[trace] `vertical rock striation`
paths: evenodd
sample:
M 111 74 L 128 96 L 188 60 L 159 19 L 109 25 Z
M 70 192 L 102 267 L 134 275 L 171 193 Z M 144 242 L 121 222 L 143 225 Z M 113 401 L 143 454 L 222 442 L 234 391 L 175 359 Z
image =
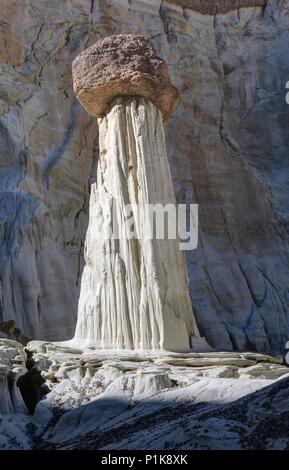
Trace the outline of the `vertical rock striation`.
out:
M 74 87 L 80 101 L 98 117 L 104 114 L 112 98 L 124 89 L 126 95 L 134 94 L 139 96 L 118 97 L 112 102 L 106 115 L 99 118 L 99 146 L 100 154 L 98 166 L 97 181 L 92 188 L 90 202 L 90 217 L 85 249 L 85 266 L 82 278 L 75 339 L 103 348 L 190 350 L 195 338 L 201 342 L 191 306 L 188 288 L 188 281 L 184 253 L 180 251 L 178 239 L 155 239 L 148 236 L 147 225 L 153 222 L 148 217 L 148 204 L 176 205 L 174 191 L 166 152 L 162 116 L 167 117 L 169 112 L 176 104 L 178 97 L 177 91 L 170 83 L 164 62 L 156 56 L 152 45 L 140 36 L 123 35 L 106 38 L 82 53 L 76 60 L 73 67 Z M 119 236 L 112 240 L 108 228 L 113 228 L 114 221 L 119 229 Z M 133 223 L 135 231 L 135 238 L 129 235 Z M 130 225 L 126 224 L 126 218 L 131 216 Z M 160 109 L 149 101 L 150 96 Z
M 88 183 L 92 159 L 95 129 L 92 122 L 77 104 L 71 86 L 71 61 L 76 49 L 83 47 L 88 26 L 87 13 L 90 9 L 90 2 L 84 2 L 75 9 L 71 2 L 51 2 L 9 1 L 3 0 L 1 4 L 0 43 L 0 189 L 1 193 L 0 216 L 0 330 L 13 320 L 24 337 L 31 338 L 59 340 L 72 338 L 75 327 L 84 239 L 87 223 Z M 71 26 L 79 23 L 77 28 Z

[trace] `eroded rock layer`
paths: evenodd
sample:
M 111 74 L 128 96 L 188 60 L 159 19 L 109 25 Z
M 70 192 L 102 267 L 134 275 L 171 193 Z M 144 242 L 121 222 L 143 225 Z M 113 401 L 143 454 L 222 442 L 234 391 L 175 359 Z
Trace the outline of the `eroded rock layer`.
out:
M 189 296 L 187 272 L 184 254 L 180 249 L 178 239 L 154 239 L 153 222 L 148 216 L 149 204 L 171 205 L 175 208 L 176 202 L 166 152 L 161 112 L 151 103 L 145 99 L 132 97 L 115 99 L 107 116 L 99 120 L 99 137 L 100 155 L 98 164 L 97 183 L 92 186 L 89 213 L 89 221 L 85 249 L 85 265 L 82 278 L 75 339 L 102 348 L 190 350 L 190 337 L 199 336 L 192 310 Z M 151 223 L 152 231 L 147 229 Z
M 289 399 L 288 368 L 283 366 L 281 358 L 246 352 L 176 353 L 160 351 L 98 351 L 74 349 L 47 342 L 33 341 L 27 345 L 26 354 L 34 362 L 33 370 L 42 376 L 48 393 L 38 402 L 33 416 L 27 414 L 21 397 L 15 400 L 14 392 L 20 392 L 10 386 L 2 387 L 1 371 L 4 366 L 19 370 L 25 356 L 21 345 L 12 340 L 0 340 L 0 450 L 41 449 L 72 449 L 76 450 L 117 449 L 175 449 L 288 449 L 289 441 L 286 420 Z
M 176 449 L 288 449 L 288 427 L 279 423 L 286 423 L 289 396 L 288 387 L 288 368 L 281 365 L 282 359 L 255 353 L 220 352 L 208 353 L 171 353 L 147 351 L 82 351 L 48 343 L 34 341 L 27 345 L 37 366 L 51 392 L 38 403 L 33 417 L 21 416 L 22 426 L 18 416 L 1 417 L 0 426 L 0 449 L 9 448 L 94 450 L 99 449 L 138 449 L 165 450 L 169 447 Z
M 18 380 L 26 371 L 26 357 L 22 345 L 12 340 L 0 339 L 0 416 L 11 415 L 19 413 L 25 414 L 27 411 L 17 384 Z

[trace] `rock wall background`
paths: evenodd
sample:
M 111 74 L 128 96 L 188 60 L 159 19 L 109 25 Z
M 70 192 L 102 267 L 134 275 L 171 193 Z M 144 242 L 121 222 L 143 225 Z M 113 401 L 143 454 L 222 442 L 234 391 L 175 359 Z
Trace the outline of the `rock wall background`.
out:
M 167 124 L 167 147 L 178 200 L 199 203 L 200 237 L 198 249 L 187 254 L 190 275 L 192 303 L 200 329 L 212 346 L 222 349 L 256 349 L 261 352 L 281 352 L 289 335 L 289 246 L 288 242 L 289 212 L 288 189 L 289 108 L 285 101 L 285 84 L 289 78 L 288 44 L 289 40 L 289 4 L 284 0 L 229 2 L 182 0 L 0 0 L 0 188 L 1 192 L 0 219 L 1 246 L 0 251 L 0 322 L 15 320 L 23 335 L 39 339 L 58 340 L 72 337 L 76 318 L 79 284 L 83 263 L 83 242 L 87 226 L 89 185 L 94 179 L 97 157 L 97 125 L 82 109 L 72 92 L 71 63 L 76 55 L 99 38 L 112 33 L 141 33 L 149 37 L 168 64 L 172 79 L 181 91 L 182 100 Z

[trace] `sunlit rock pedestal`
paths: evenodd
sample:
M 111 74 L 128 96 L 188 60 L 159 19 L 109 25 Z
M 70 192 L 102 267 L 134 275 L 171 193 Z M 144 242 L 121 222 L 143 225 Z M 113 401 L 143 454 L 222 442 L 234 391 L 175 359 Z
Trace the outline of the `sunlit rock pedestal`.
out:
M 100 348 L 111 349 L 163 349 L 175 351 L 185 351 L 206 345 L 199 334 L 192 309 L 188 291 L 188 281 L 184 254 L 179 248 L 179 239 L 149 239 L 147 230 L 149 222 L 147 215 L 147 204 L 176 204 L 165 146 L 163 123 L 180 98 L 178 92 L 169 79 L 166 64 L 157 56 L 151 43 L 141 36 L 121 35 L 106 38 L 98 42 L 77 57 L 73 65 L 74 89 L 81 103 L 93 115 L 98 117 L 100 154 L 98 165 L 97 181 L 91 188 L 89 225 L 86 238 L 85 257 L 86 264 L 82 276 L 75 340 Z M 128 215 L 134 225 L 136 235 L 133 239 L 127 235 L 133 224 L 125 225 Z M 110 238 L 108 229 L 115 229 L 115 220 L 119 231 L 119 238 Z M 129 204 L 133 211 L 126 211 Z

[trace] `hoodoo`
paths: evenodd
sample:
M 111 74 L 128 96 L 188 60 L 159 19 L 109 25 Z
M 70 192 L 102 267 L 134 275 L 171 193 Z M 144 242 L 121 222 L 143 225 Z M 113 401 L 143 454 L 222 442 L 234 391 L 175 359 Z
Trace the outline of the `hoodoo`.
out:
M 165 146 L 163 123 L 177 104 L 179 97 L 178 90 L 171 84 L 165 62 L 157 56 L 153 46 L 145 37 L 128 34 L 112 36 L 102 39 L 76 57 L 73 66 L 73 76 L 74 90 L 81 104 L 92 115 L 98 118 L 99 130 L 99 155 L 97 181 L 91 188 L 89 224 L 86 237 L 85 252 L 86 263 L 82 276 L 75 340 L 100 349 L 162 349 L 174 351 L 185 351 L 205 345 L 205 341 L 200 337 L 192 309 L 189 295 L 187 271 L 184 253 L 179 249 L 179 239 L 159 239 L 146 237 L 149 221 L 146 209 L 148 205 L 176 204 L 174 191 Z M 132 223 L 127 224 L 128 215 L 133 223 L 136 237 L 129 236 Z M 123 236 L 107 236 L 115 231 L 116 225 Z

